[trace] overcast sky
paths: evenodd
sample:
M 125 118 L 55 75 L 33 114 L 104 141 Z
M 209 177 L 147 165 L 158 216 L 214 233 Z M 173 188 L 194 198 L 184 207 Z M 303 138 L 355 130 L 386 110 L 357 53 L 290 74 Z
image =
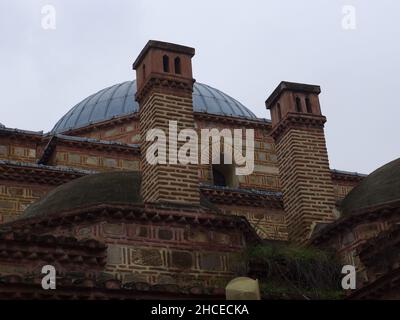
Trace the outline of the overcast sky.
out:
M 236 98 L 260 117 L 271 118 L 263 102 L 281 80 L 318 84 L 323 89 L 320 97 L 323 114 L 327 116 L 326 135 L 331 168 L 368 173 L 387 162 L 399 157 L 400 117 L 400 40 L 400 0 L 363 1 L 317 0 L 268 1 L 200 0 L 193 1 L 183 0 L 106 0 L 0 0 L 0 122 L 12 128 L 49 131 L 61 116 L 81 100 L 105 87 L 135 78 L 131 65 L 142 48 L 150 38 L 196 47 L 196 55 L 193 61 L 194 75 L 197 80 L 215 87 Z M 42 27 L 43 5 L 53 5 L 56 11 L 56 30 L 46 30 Z M 354 6 L 355 14 L 342 12 L 345 5 Z

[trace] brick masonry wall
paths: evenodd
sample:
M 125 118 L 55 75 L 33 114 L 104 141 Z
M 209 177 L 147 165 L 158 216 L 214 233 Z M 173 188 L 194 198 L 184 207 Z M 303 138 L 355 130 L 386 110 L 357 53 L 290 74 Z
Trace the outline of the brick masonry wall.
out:
M 279 172 L 277 160 L 276 150 L 273 138 L 269 134 L 269 130 L 257 128 L 254 131 L 254 171 L 252 174 L 244 176 L 238 176 L 238 187 L 243 188 L 250 188 L 277 191 L 281 189 L 279 178 Z M 200 138 L 201 129 L 217 129 L 220 131 L 226 129 L 230 130 L 233 138 L 233 129 L 242 129 L 243 147 L 245 146 L 245 128 L 229 124 L 216 122 L 196 121 L 196 127 Z M 199 175 L 201 183 L 212 183 L 212 166 L 211 165 L 201 165 Z M 221 154 L 223 151 L 223 139 L 221 139 Z M 199 150 L 201 150 L 200 140 L 199 142 Z M 246 128 L 251 130 L 251 127 Z
M 358 182 L 354 182 L 338 181 L 333 180 L 334 193 L 335 199 L 336 201 L 341 200 L 358 184 Z
M 158 93 L 153 91 L 140 108 L 141 137 L 142 139 L 141 147 L 142 153 L 142 191 L 144 200 L 150 202 L 163 201 L 187 203 L 194 204 L 199 203 L 199 187 L 198 170 L 197 165 L 192 164 L 184 165 L 179 163 L 175 165 L 168 162 L 165 164 L 150 165 L 146 159 L 146 150 L 155 142 L 151 141 L 146 141 L 146 135 L 149 130 L 157 128 L 163 130 L 167 138 L 167 151 L 169 145 L 168 141 L 169 121 L 173 120 L 177 121 L 178 128 L 178 132 L 183 129 L 194 128 L 194 121 L 192 107 L 192 95 L 184 92 L 182 92 L 179 96 L 177 92 L 173 95 L 164 93 Z M 178 142 L 178 150 L 184 143 Z
M 246 274 L 246 267 L 242 256 L 246 242 L 240 230 L 231 231 L 221 230 L 212 230 L 202 227 L 195 227 L 188 225 L 159 225 L 155 224 L 98 222 L 94 224 L 76 225 L 69 228 L 61 227 L 54 230 L 52 234 L 77 237 L 79 239 L 92 238 L 107 243 L 107 263 L 103 271 L 113 276 L 124 282 L 144 282 L 152 284 L 176 284 L 183 287 L 199 285 L 210 287 L 224 288 L 233 277 Z
M 37 162 L 37 144 L 33 142 L 13 139 L 9 139 L 0 137 L 0 160 L 9 160 L 25 162 Z
M 23 183 L 12 181 L 8 181 L 0 180 L 0 223 L 5 223 L 14 220 L 19 217 L 28 206 L 39 199 L 51 190 L 55 186 L 48 186 L 36 184 Z
M 87 150 L 84 148 L 77 148 L 65 146 L 57 146 L 50 163 L 52 165 L 66 166 L 70 167 L 100 171 L 123 170 L 140 171 L 140 157 L 133 154 L 120 154 L 113 152 L 91 150 Z
M 283 210 L 269 208 L 257 208 L 249 206 L 225 205 L 217 205 L 220 210 L 225 214 L 241 216 L 247 217 L 246 218 L 255 229 L 257 233 L 262 239 L 279 240 L 288 240 L 287 224 L 285 214 Z
M 269 190 L 280 190 L 279 172 L 278 168 L 276 151 L 274 141 L 270 135 L 268 130 L 256 128 L 255 131 L 255 169 L 252 175 L 238 177 L 240 187 L 247 188 L 253 188 Z M 127 119 L 124 123 L 117 125 L 112 125 L 101 128 L 95 128 L 88 132 L 78 134 L 79 136 L 104 140 L 115 141 L 125 143 L 132 143 L 136 144 L 141 142 L 141 138 L 139 121 L 135 119 Z M 207 122 L 203 120 L 195 120 L 195 127 L 200 135 L 200 129 L 207 128 L 216 128 L 220 130 L 225 128 L 231 130 L 240 128 L 242 127 L 233 125 L 215 122 Z M 201 182 L 208 183 L 213 182 L 211 165 L 199 165 L 198 176 Z M 68 161 L 66 156 L 60 155 L 60 159 L 56 159 L 58 164 L 73 166 L 77 164 Z M 93 168 L 93 161 L 90 161 L 89 166 L 83 159 L 83 163 L 79 163 L 81 168 Z M 122 164 L 110 167 L 123 168 Z M 99 165 L 97 169 L 101 170 L 104 165 Z
M 348 228 L 341 230 L 325 244 L 325 246 L 334 247 L 337 251 L 338 255 L 344 265 L 345 264 L 356 266 L 357 278 L 357 288 L 360 288 L 365 283 L 374 279 L 371 279 L 378 275 L 371 275 L 370 270 L 367 270 L 360 260 L 358 254 L 359 248 L 369 240 L 375 238 L 379 234 L 387 230 L 392 226 L 394 221 L 387 221 L 379 219 L 378 220 L 364 223 L 360 223 L 352 228 Z
M 91 131 L 75 134 L 82 137 L 92 138 L 100 140 L 111 141 L 115 141 L 128 144 L 136 144 L 140 143 L 140 135 L 139 120 L 135 119 L 126 119 L 123 123 L 119 124 L 112 124 L 99 128 L 93 128 Z
M 284 207 L 287 214 L 287 218 L 289 235 L 290 240 L 301 242 L 309 237 L 311 229 L 313 223 L 320 222 L 332 222 L 335 218 L 333 212 L 335 199 L 332 181 L 330 171 L 323 128 L 313 128 L 301 129 L 291 128 L 281 137 L 277 145 L 278 157 L 280 164 L 280 169 L 283 192 Z

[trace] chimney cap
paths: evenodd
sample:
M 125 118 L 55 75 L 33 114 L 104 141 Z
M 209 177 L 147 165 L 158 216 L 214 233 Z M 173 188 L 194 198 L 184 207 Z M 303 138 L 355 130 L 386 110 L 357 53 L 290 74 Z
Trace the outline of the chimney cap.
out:
M 265 102 L 267 109 L 271 109 L 271 108 L 279 97 L 284 91 L 291 91 L 307 93 L 320 94 L 321 92 L 320 86 L 308 84 L 291 82 L 286 81 L 282 81 L 273 92 L 267 99 Z
M 189 55 L 193 57 L 195 53 L 195 49 L 191 47 L 165 42 L 154 40 L 149 40 L 138 56 L 133 64 L 134 71 L 141 62 L 148 51 L 153 48 L 155 49 L 159 49 L 173 52 L 177 53 L 181 53 Z

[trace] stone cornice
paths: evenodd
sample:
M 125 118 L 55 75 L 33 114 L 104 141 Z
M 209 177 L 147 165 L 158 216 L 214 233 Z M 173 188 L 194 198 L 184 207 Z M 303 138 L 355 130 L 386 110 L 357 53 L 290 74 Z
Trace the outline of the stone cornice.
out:
M 362 208 L 357 211 L 351 213 L 326 226 L 317 233 L 313 235 L 309 242 L 314 245 L 322 244 L 341 232 L 343 230 L 351 230 L 355 226 L 359 224 L 377 221 L 382 220 L 387 220 L 395 218 L 399 221 L 400 211 L 400 200 L 392 202 L 383 204 L 376 206 L 366 208 Z
M 0 161 L 0 171 L 2 180 L 7 180 L 42 184 L 47 185 L 60 185 L 89 174 L 93 174 L 97 171 L 82 170 L 52 166 L 32 164 L 28 163 L 20 163 L 9 161 Z M 268 193 L 257 190 L 242 190 L 218 189 L 205 185 L 200 185 L 200 192 L 210 201 L 214 203 L 229 204 L 234 204 L 246 206 L 264 206 L 276 208 L 282 208 L 282 203 L 281 196 L 273 193 Z
M 87 265 L 92 267 L 99 266 L 104 266 L 106 262 L 106 246 L 102 243 L 93 239 L 81 240 L 71 237 L 67 237 L 47 235 L 39 235 L 10 231 L 4 231 L 0 233 L 0 260 L 10 261 L 13 262 L 22 260 L 31 261 L 37 260 L 42 261 L 58 262 L 65 264 L 72 264 Z
M 362 181 L 367 175 L 363 174 L 355 173 L 340 171 L 333 169 L 331 171 L 332 180 L 338 181 L 355 182 L 357 183 Z
M 34 164 L 35 163 L 20 163 L 12 161 L 0 161 L 0 174 L 1 180 L 6 180 L 17 181 L 27 183 L 35 183 L 47 185 L 60 185 L 93 172 L 86 170 L 82 170 L 58 167 L 54 167 Z
M 4 128 L 0 128 L 0 137 L 3 136 L 13 139 L 17 139 L 19 141 L 23 140 L 26 141 L 30 141 L 36 143 L 40 143 L 42 140 L 43 136 L 43 132 L 37 132 L 18 129 Z
M 143 104 L 144 102 L 149 96 L 150 91 L 155 90 L 160 90 L 165 91 L 169 93 L 180 94 L 184 93 L 191 96 L 193 91 L 193 85 L 196 80 L 177 76 L 177 75 L 172 76 L 167 74 L 156 73 L 152 73 L 148 78 L 141 88 L 138 88 L 135 98 L 139 103 L 139 104 Z
M 16 231 L 21 232 L 41 233 L 50 231 L 54 228 L 60 226 L 70 226 L 75 224 L 84 222 L 115 221 L 124 221 L 128 222 L 140 221 L 143 223 L 165 223 L 175 225 L 182 225 L 203 226 L 209 228 L 242 230 L 249 242 L 256 243 L 260 241 L 260 239 L 245 217 L 217 214 L 207 211 L 199 207 L 192 207 L 178 206 L 168 203 L 164 204 L 149 204 L 143 205 L 121 204 L 103 204 L 84 207 L 74 210 L 52 214 L 29 217 L 23 217 L 10 223 L 4 224 L 4 228 L 11 228 Z
M 57 145 L 63 145 L 94 150 L 101 151 L 126 154 L 131 154 L 140 155 L 140 145 L 132 145 L 111 141 L 106 141 L 88 138 L 60 135 L 51 136 L 51 137 L 48 141 L 46 146 L 44 149 L 39 161 L 39 164 L 47 164 L 53 153 Z
M 271 121 L 268 119 L 254 119 L 230 116 L 220 115 L 203 112 L 194 112 L 194 117 L 198 120 L 213 121 L 222 123 L 226 124 L 242 126 L 246 127 L 259 128 L 267 130 L 271 130 Z M 74 136 L 92 131 L 98 129 L 102 129 L 111 127 L 118 124 L 123 124 L 128 123 L 135 120 L 139 122 L 139 112 L 137 112 L 132 114 L 118 117 L 96 123 L 91 124 L 80 128 L 70 130 L 63 133 L 63 135 Z
M 271 124 L 270 120 L 266 119 L 253 119 L 241 117 L 237 117 L 220 115 L 202 112 L 194 112 L 195 119 L 203 120 L 208 121 L 213 121 L 231 125 L 237 125 L 242 127 L 259 128 L 267 130 L 271 130 Z
M 120 124 L 123 124 L 129 122 L 133 120 L 139 120 L 139 114 L 138 112 L 127 115 L 115 117 L 114 118 L 95 123 L 85 126 L 79 128 L 73 129 L 63 132 L 63 135 L 76 135 L 92 131 L 98 129 L 102 129 Z
M 275 103 L 276 102 L 283 92 L 288 91 L 301 92 L 305 93 L 320 94 L 321 91 L 320 86 L 316 85 L 307 84 L 301 83 L 297 83 L 285 81 L 282 81 L 267 99 L 265 103 L 267 109 L 270 109 Z
M 232 205 L 248 206 L 257 207 L 267 207 L 272 208 L 283 209 L 283 204 L 281 195 L 273 194 L 274 193 L 269 194 L 267 193 L 254 191 L 254 192 L 243 190 L 229 190 L 221 188 L 217 188 L 204 186 L 201 186 L 201 192 L 207 199 L 213 203 Z
M 194 116 L 196 120 L 213 121 L 231 125 L 237 125 L 243 127 L 259 128 L 267 130 L 271 130 L 271 121 L 267 119 L 254 119 L 221 115 L 214 114 L 203 112 L 194 112 Z M 137 112 L 127 116 L 122 116 L 96 123 L 83 127 L 71 130 L 63 133 L 67 135 L 72 136 L 89 132 L 93 130 L 111 127 L 117 124 L 123 124 L 128 123 L 134 120 L 139 121 L 139 113 Z
M 286 131 L 292 128 L 298 129 L 317 128 L 323 128 L 326 121 L 326 117 L 321 115 L 314 115 L 312 114 L 298 113 L 291 112 L 286 114 L 285 118 L 284 118 L 272 129 L 271 136 L 275 139 L 276 143 Z

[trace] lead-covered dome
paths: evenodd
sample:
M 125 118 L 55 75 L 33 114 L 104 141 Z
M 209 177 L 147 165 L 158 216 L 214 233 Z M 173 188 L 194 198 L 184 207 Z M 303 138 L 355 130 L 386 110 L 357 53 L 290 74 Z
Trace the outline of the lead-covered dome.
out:
M 396 202 L 400 200 L 400 158 L 398 158 L 377 169 L 369 175 L 345 197 L 341 204 L 341 208 L 344 215 L 348 215 L 355 211 L 357 211 L 368 208 Z
M 82 177 L 59 186 L 51 191 L 40 200 L 30 205 L 24 212 L 20 219 L 41 216 L 58 214 L 62 212 L 78 209 L 87 206 L 106 204 L 112 205 L 115 204 L 139 204 L 143 202 L 140 194 L 141 182 L 141 173 L 132 171 L 113 171 L 108 172 L 93 174 Z
M 139 106 L 134 97 L 136 93 L 136 80 L 120 83 L 104 89 L 88 97 L 79 103 L 60 119 L 54 127 L 51 133 L 60 133 L 110 119 L 138 112 Z M 201 112 L 219 115 L 239 117 L 251 119 L 258 119 L 253 113 L 242 104 L 233 98 L 217 89 L 211 87 L 207 85 L 196 82 L 194 85 L 193 98 L 193 107 L 195 112 Z

